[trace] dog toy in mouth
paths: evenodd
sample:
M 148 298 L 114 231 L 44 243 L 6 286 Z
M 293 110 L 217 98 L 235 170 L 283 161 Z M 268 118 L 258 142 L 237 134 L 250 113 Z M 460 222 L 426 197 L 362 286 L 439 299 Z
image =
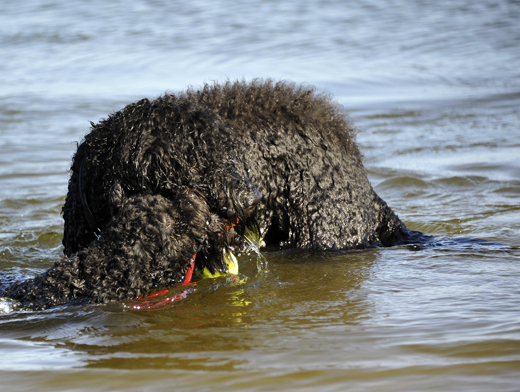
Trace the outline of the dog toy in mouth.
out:
M 223 253 L 224 259 L 227 265 L 227 271 L 216 271 L 212 274 L 208 268 L 206 267 L 201 271 L 198 272 L 197 277 L 200 279 L 210 278 L 214 278 L 227 275 L 238 275 L 238 262 L 235 256 L 232 252 L 228 250 L 224 250 Z

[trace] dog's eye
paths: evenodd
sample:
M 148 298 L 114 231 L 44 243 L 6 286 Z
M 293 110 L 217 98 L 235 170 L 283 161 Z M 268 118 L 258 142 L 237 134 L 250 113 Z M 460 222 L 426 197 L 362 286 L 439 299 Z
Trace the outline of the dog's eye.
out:
M 165 223 L 166 227 L 169 227 L 170 223 L 170 219 L 167 217 L 166 216 Z

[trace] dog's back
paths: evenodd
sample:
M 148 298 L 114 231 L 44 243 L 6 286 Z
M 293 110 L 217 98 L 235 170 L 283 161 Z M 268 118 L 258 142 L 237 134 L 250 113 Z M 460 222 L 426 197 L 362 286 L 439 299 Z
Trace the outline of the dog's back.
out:
M 251 83 L 241 82 L 207 85 L 199 91 L 188 90 L 185 97 L 218 113 L 233 129 L 241 143 L 241 153 L 244 157 L 246 166 L 242 170 L 265 197 L 258 210 L 258 214 L 266 245 L 275 246 L 281 244 L 292 247 L 318 249 L 342 249 L 394 245 L 407 237 L 409 232 L 387 205 L 373 190 L 368 180 L 355 139 L 355 131 L 341 107 L 324 94 L 317 94 L 312 87 L 300 86 L 290 83 L 258 80 Z

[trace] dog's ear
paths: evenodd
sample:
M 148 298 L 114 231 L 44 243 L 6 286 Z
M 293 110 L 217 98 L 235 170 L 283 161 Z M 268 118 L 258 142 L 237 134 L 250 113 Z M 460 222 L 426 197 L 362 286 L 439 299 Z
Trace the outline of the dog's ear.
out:
M 109 193 L 109 200 L 110 210 L 111 216 L 115 216 L 118 212 L 126 198 L 123 188 L 118 180 L 112 186 Z

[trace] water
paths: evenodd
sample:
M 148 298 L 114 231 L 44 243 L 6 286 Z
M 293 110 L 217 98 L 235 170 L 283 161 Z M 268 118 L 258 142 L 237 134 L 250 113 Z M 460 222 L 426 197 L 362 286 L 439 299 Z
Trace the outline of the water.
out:
M 260 229 L 255 219 L 254 225 L 247 225 L 246 223 L 245 229 L 244 238 L 247 244 L 250 249 L 250 252 L 254 253 L 256 258 L 257 274 L 262 275 L 266 275 L 269 271 L 269 267 L 268 262 L 266 258 L 261 251 L 262 243 L 262 239 L 260 233 Z
M 3 388 L 13 390 L 176 390 L 471 391 L 517 391 L 520 372 L 520 108 L 520 3 L 516 1 L 296 1 L 79 1 L 42 1 L 0 2 L 0 270 L 13 276 L 32 276 L 49 267 L 62 254 L 60 209 L 64 201 L 71 158 L 76 146 L 93 122 L 135 100 L 227 78 L 274 77 L 309 83 L 329 92 L 351 113 L 370 179 L 378 192 L 410 227 L 443 239 L 440 246 L 412 251 L 406 247 L 334 253 L 268 252 L 269 274 L 257 274 L 256 257 L 242 258 L 239 271 L 249 279 L 239 284 L 229 284 L 224 278 L 204 280 L 187 298 L 155 312 L 135 312 L 120 306 L 66 307 L 40 312 L 16 312 L 0 317 L 0 372 Z M 503 244 L 484 246 L 461 238 L 475 238 Z

